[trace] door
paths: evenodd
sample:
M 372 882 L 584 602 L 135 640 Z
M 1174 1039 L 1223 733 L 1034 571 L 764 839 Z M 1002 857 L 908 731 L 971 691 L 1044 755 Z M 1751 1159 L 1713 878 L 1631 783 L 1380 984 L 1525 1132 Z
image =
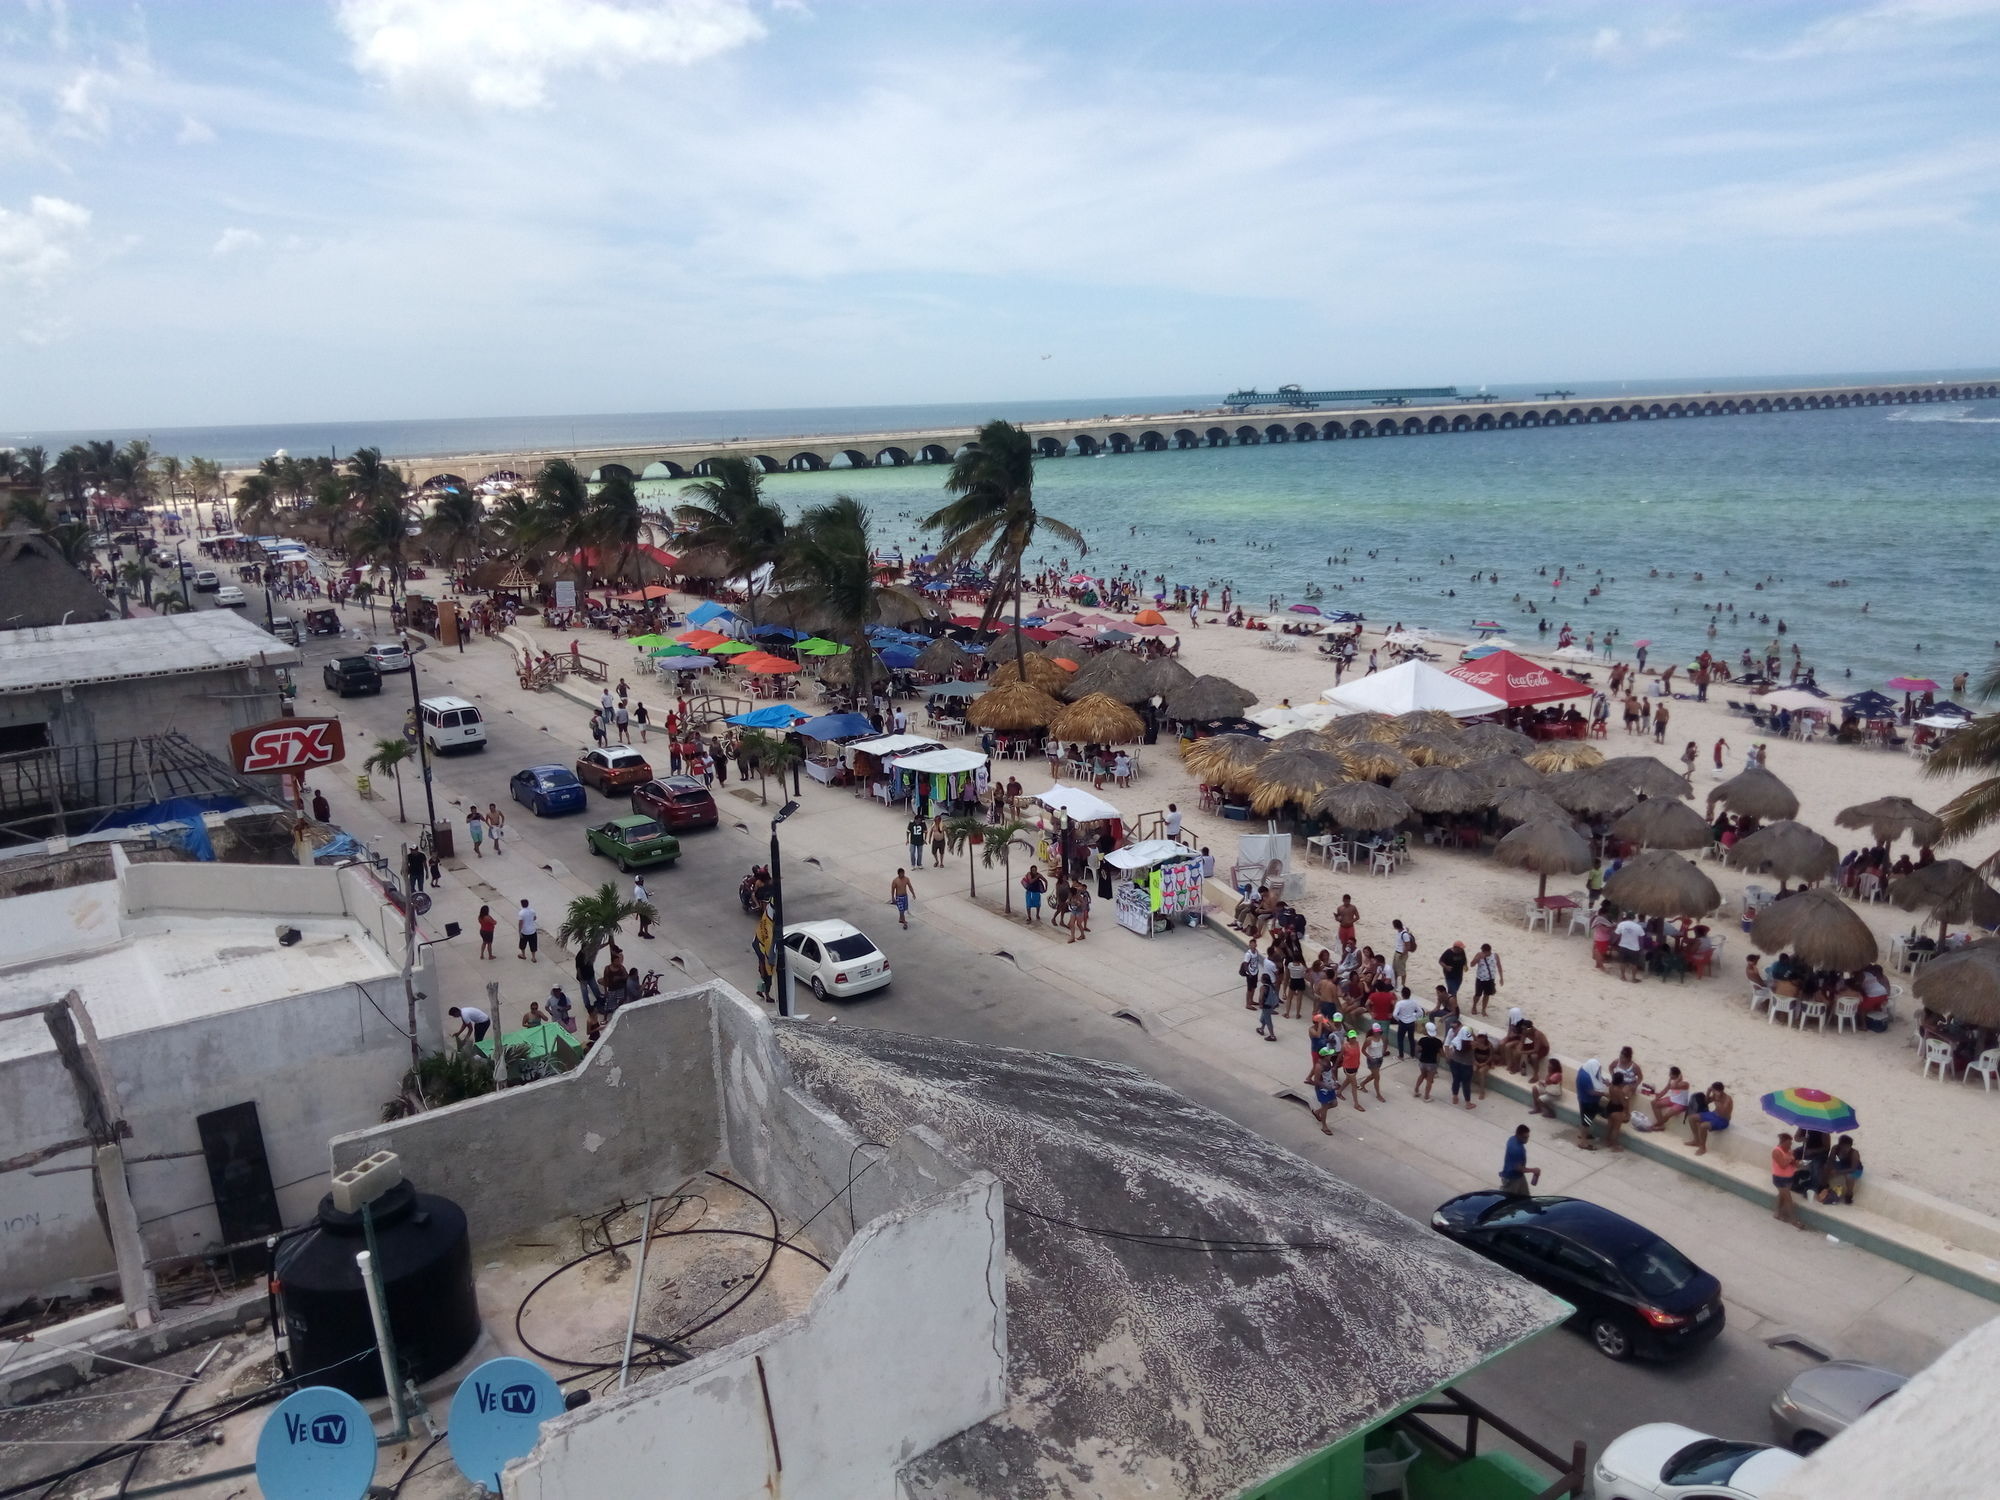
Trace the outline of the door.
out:
M 248 1101 L 197 1116 L 195 1120 L 209 1176 L 223 1244 L 262 1240 L 283 1227 L 269 1168 L 256 1103 Z M 268 1267 L 268 1258 L 261 1243 L 230 1254 L 232 1267 L 240 1272 L 260 1272 Z

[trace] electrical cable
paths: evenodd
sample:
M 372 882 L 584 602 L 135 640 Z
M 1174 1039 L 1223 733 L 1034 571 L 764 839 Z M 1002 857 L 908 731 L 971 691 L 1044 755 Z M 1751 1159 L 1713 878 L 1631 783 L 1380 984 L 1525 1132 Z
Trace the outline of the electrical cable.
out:
M 413 1457 L 388 1491 L 388 1500 L 394 1500 L 402 1491 L 405 1484 L 413 1475 L 424 1458 L 441 1442 L 448 1436 L 448 1432 L 440 1432 L 429 1440 Z

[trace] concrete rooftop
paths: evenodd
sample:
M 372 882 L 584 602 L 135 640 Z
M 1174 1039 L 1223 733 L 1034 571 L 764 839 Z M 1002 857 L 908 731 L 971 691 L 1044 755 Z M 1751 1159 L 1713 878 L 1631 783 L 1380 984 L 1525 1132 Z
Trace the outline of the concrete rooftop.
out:
M 284 644 L 234 610 L 216 609 L 176 615 L 51 626 L 0 633 L 0 694 L 55 687 L 155 677 L 241 666 L 295 666 L 302 658 L 298 649 Z

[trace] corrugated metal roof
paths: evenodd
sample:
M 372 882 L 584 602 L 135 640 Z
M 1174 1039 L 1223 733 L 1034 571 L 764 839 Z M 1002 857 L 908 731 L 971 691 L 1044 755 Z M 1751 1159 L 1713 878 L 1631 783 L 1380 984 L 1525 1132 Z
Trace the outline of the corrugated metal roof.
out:
M 0 633 L 0 693 L 21 693 L 66 686 L 141 679 L 238 667 L 297 665 L 303 655 L 232 610 L 216 609 L 187 614 L 53 626 Z

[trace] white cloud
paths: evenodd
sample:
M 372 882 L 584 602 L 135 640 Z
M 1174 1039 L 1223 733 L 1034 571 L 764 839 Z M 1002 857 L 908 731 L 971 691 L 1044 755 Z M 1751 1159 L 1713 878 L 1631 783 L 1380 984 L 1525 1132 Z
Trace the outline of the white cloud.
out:
M 111 75 L 95 67 L 85 67 L 57 91 L 56 100 L 62 128 L 65 133 L 91 139 L 101 139 L 108 134 L 110 123 L 110 109 L 103 96 L 106 86 L 114 81 Z
M 1794 60 L 1826 54 L 1884 50 L 1929 40 L 1929 27 L 2000 18 L 2000 0 L 1885 0 L 1877 4 L 1822 19 L 1807 27 L 1793 42 L 1770 56 Z
M 31 198 L 25 213 L 0 207 L 0 283 L 19 283 L 35 288 L 43 288 L 72 268 L 88 234 L 92 214 L 88 209 L 63 199 L 39 195 Z
M 427 0 L 338 0 L 338 21 L 353 45 L 355 66 L 401 92 L 458 95 L 478 106 L 523 109 L 544 103 L 551 75 L 588 70 L 608 79 L 638 66 L 697 63 L 762 37 L 765 29 L 744 0 Z
M 262 235 L 252 230 L 239 227 L 226 227 L 212 246 L 212 255 L 224 256 L 261 249 L 265 242 Z
M 184 117 L 176 137 L 176 143 L 185 146 L 211 144 L 217 139 L 214 128 L 190 115 Z

